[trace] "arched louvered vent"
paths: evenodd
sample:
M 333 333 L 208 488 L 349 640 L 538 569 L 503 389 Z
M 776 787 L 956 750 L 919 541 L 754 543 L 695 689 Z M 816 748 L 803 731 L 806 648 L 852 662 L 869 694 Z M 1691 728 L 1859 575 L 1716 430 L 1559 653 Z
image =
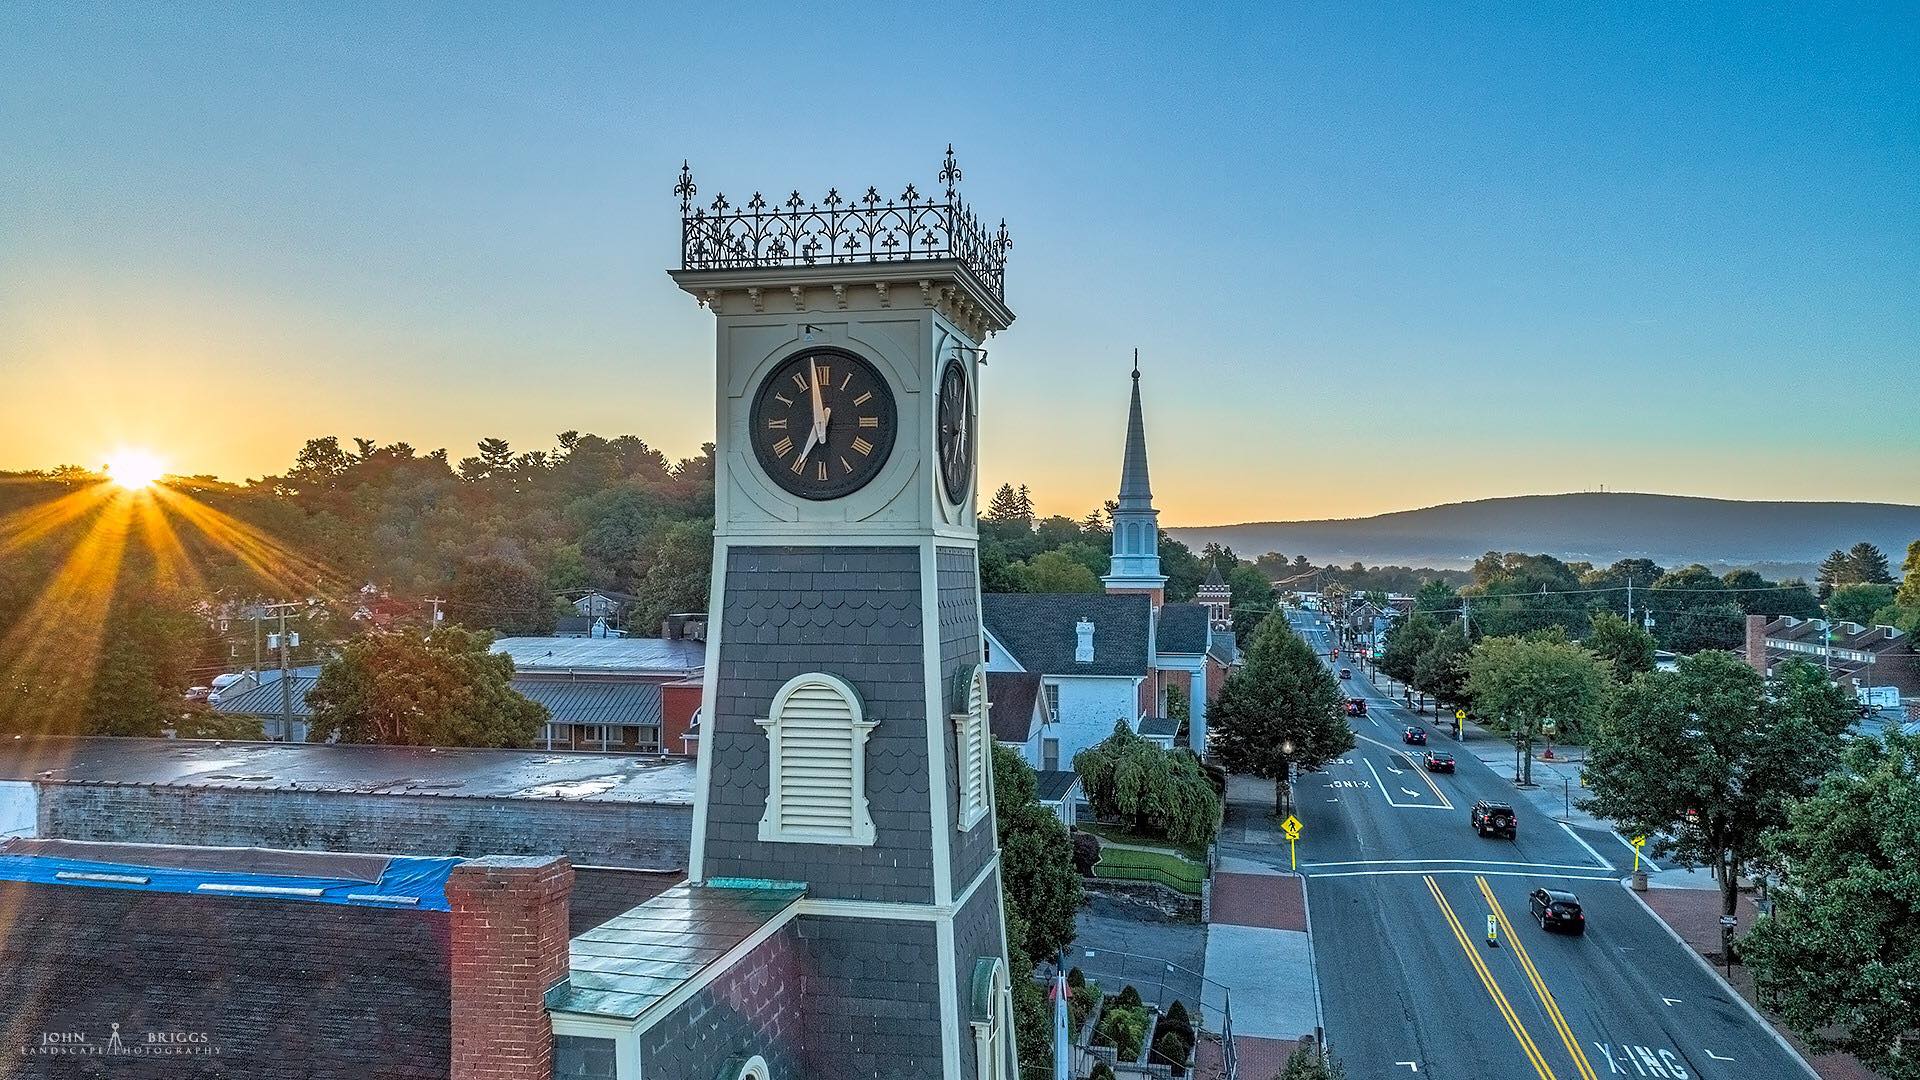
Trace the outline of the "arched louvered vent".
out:
M 875 723 L 864 718 L 859 696 L 847 682 L 826 673 L 809 673 L 790 680 L 774 698 L 770 716 L 759 723 L 768 731 L 770 768 L 767 806 L 758 830 L 762 840 L 871 845 L 875 837 L 864 788 L 864 744 Z

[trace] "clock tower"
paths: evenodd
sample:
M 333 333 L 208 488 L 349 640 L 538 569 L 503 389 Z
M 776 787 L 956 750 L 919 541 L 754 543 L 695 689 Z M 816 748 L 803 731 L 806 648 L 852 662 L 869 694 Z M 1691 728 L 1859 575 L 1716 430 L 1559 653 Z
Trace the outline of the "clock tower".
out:
M 984 227 L 958 194 L 959 170 L 949 147 L 935 190 L 805 198 L 701 199 L 688 168 L 681 169 L 682 254 L 673 280 L 715 316 L 716 532 L 690 877 L 694 883 L 744 880 L 804 883 L 797 964 L 809 998 L 805 1056 L 822 1075 L 976 1078 L 1015 1075 L 1009 979 L 1003 915 L 993 812 L 977 558 L 975 454 L 980 371 L 987 339 L 1013 321 L 1003 293 L 1007 230 Z

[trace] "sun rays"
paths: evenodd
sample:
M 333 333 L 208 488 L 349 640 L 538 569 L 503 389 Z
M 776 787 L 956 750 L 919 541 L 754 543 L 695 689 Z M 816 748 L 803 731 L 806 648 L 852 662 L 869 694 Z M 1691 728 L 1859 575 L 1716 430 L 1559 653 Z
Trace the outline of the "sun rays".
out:
M 117 459 L 114 474 L 43 503 L 0 517 L 0 557 L 25 556 L 37 548 L 63 552 L 42 585 L 0 640 L 0 731 L 27 734 L 76 731 L 94 690 L 117 594 L 142 583 L 124 579 L 130 565 L 150 566 L 151 582 L 169 593 L 196 600 L 211 599 L 207 576 L 192 554 L 217 549 L 250 571 L 262 591 L 288 597 L 333 597 L 347 594 L 342 577 L 326 565 L 295 550 L 265 532 L 160 481 L 154 460 Z M 146 557 L 129 561 L 136 550 Z

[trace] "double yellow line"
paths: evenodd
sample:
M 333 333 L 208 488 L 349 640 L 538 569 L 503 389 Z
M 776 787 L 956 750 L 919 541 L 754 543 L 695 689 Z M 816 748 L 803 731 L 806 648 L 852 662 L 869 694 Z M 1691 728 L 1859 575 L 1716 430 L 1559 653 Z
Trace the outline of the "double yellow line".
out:
M 1476 883 L 1489 905 L 1500 927 L 1560 1038 L 1567 1049 L 1576 1071 L 1583 1080 L 1597 1080 L 1595 1072 L 1555 1000 L 1528 954 L 1524 945 L 1498 902 L 1484 877 L 1476 875 Z
M 1458 943 L 1541 1080 L 1556 1080 L 1556 1076 L 1479 954 L 1434 878 L 1429 875 L 1424 880 L 1440 908 Z
M 1424 880 L 1455 938 L 1540 1080 L 1557 1080 L 1556 1074 L 1489 969 L 1434 877 L 1425 875 Z M 1476 880 L 1489 905 L 1498 925 L 1505 935 L 1571 1058 L 1581 1080 L 1597 1080 L 1595 1073 L 1555 1001 L 1483 877 L 1476 876 Z

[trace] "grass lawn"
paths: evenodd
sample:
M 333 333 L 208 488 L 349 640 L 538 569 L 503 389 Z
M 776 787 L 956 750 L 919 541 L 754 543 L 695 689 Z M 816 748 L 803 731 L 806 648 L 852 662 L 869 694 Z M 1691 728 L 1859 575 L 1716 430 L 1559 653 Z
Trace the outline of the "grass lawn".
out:
M 1079 829 L 1096 835 L 1105 840 L 1179 853 L 1187 859 L 1204 864 L 1206 860 L 1206 849 L 1204 845 L 1176 844 L 1162 837 L 1134 833 L 1119 825 L 1082 820 L 1077 824 Z
M 1093 869 L 1096 877 L 1118 880 L 1142 880 L 1156 882 L 1189 895 L 1199 895 L 1207 873 L 1204 863 L 1192 861 L 1170 852 L 1147 851 L 1109 846 L 1103 849 L 1100 860 Z

